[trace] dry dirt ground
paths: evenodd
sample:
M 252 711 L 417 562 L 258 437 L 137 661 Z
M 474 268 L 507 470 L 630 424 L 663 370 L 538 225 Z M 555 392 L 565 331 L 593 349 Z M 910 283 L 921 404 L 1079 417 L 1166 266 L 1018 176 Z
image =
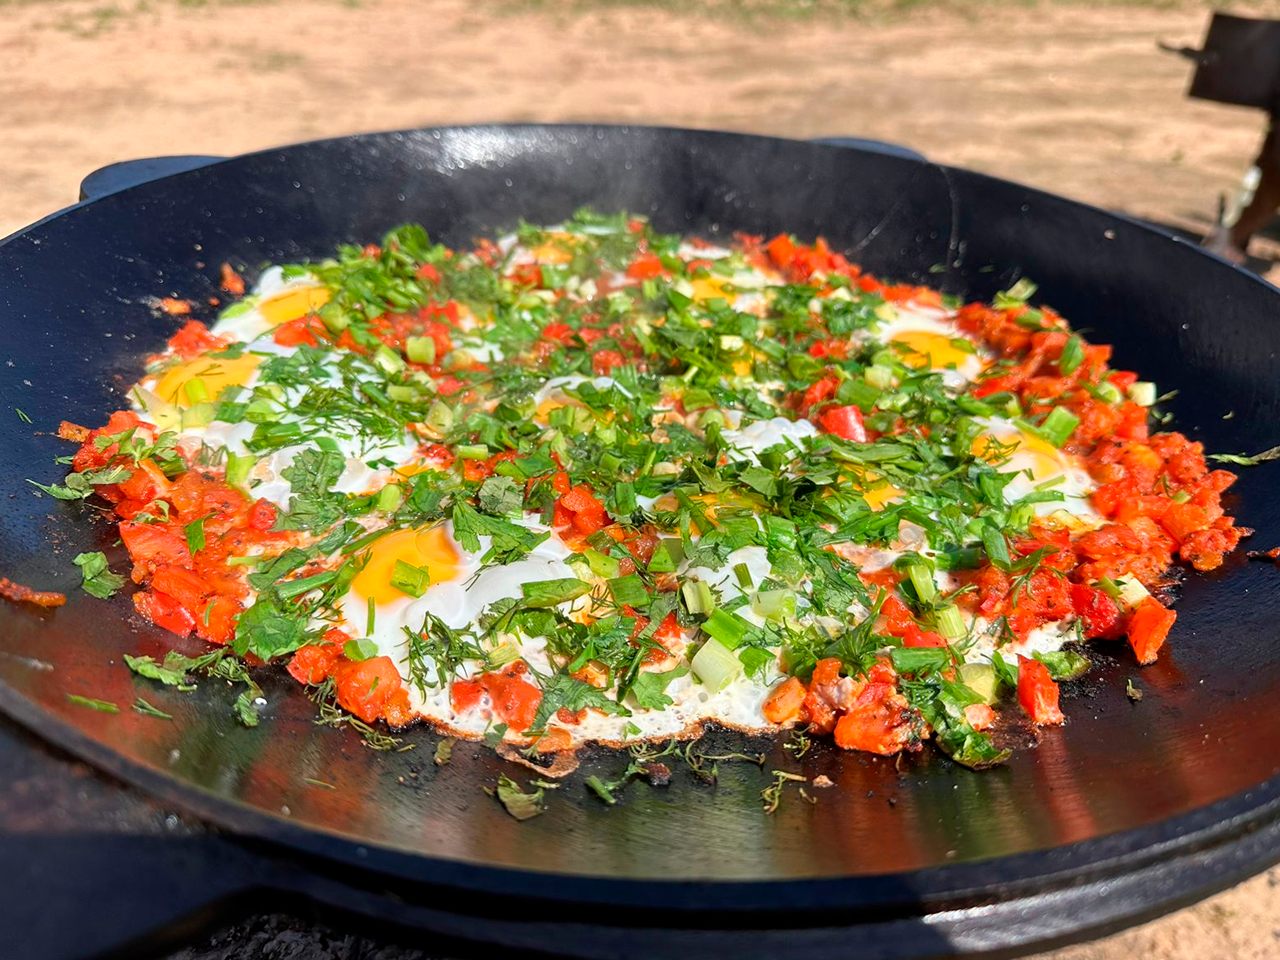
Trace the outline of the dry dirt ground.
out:
M 1188 3 L 1043 3 L 951 1 L 946 7 L 891 0 L 856 17 L 811 9 L 805 16 L 748 16 L 707 0 L 680 13 L 680 4 L 571 0 L 568 5 L 492 0 L 276 0 L 234 3 L 215 0 L 0 0 L 0 236 L 75 199 L 77 182 L 89 170 L 119 159 L 173 153 L 231 154 L 299 140 L 380 128 L 495 120 L 623 120 L 764 132 L 797 137 L 849 133 L 905 143 L 943 161 L 983 170 L 1163 222 L 1203 229 L 1213 215 L 1218 194 L 1236 185 L 1258 146 L 1262 123 L 1254 112 L 1185 100 L 1186 64 L 1155 49 L 1156 39 L 1195 43 L 1205 20 L 1204 8 Z M 1100 942 L 1053 954 L 1059 960 L 1192 960 L 1280 958 L 1280 877 L 1273 873 L 1160 921 Z M 1280 2 L 1245 9 L 1280 15 Z

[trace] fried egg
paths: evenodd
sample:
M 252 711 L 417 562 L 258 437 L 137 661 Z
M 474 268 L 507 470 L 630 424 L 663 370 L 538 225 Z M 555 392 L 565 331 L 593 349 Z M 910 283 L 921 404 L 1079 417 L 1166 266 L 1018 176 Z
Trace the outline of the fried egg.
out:
M 916 369 L 928 369 L 941 373 L 948 386 L 961 387 L 977 378 L 989 363 L 970 340 L 966 338 L 944 311 L 912 306 L 908 307 L 892 307 L 883 311 L 887 316 L 876 329 L 875 336 L 898 354 L 904 365 Z
M 211 329 L 214 334 L 241 341 L 255 341 L 279 325 L 305 316 L 316 311 L 329 300 L 329 291 L 312 276 L 306 275 L 285 278 L 282 268 L 273 266 L 264 271 L 251 296 L 239 301 L 225 311 Z
M 1034 504 L 1035 513 L 1042 516 L 1051 515 L 1071 515 L 1071 525 L 1090 526 L 1100 518 L 1090 501 L 1090 495 L 1097 485 L 1075 456 L 1057 448 L 1013 421 L 1002 418 L 991 418 L 981 421 L 987 429 L 973 443 L 973 454 L 992 463 L 1002 474 L 1015 474 L 1003 489 L 1006 501 L 1013 503 L 1031 494 L 1049 491 L 1060 493 L 1063 499 L 1042 501 Z

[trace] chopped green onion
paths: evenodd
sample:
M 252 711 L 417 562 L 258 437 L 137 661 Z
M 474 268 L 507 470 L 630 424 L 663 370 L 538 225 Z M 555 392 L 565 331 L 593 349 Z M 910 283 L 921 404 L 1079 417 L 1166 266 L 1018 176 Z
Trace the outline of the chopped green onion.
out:
M 1119 388 L 1109 380 L 1105 380 L 1096 386 L 1097 396 L 1104 401 L 1113 405 L 1119 403 L 1122 398 L 1122 394 Z
M 536 608 L 548 608 L 577 598 L 590 591 L 591 585 L 576 578 L 563 578 L 522 584 L 522 592 L 526 606 Z
M 929 604 L 936 596 L 937 588 L 932 573 L 927 564 L 917 561 L 906 565 L 908 577 L 915 591 L 917 599 L 923 604 Z
M 248 480 L 251 472 L 257 461 L 252 455 L 241 455 L 229 452 L 227 456 L 225 480 L 229 484 L 235 486 L 244 486 Z
M 394 565 L 389 584 L 398 591 L 414 598 L 421 597 L 430 583 L 429 571 L 425 568 L 413 565 L 397 558 Z
M 511 642 L 504 642 L 496 647 L 485 656 L 486 664 L 489 669 L 498 669 L 521 658 L 521 652 L 519 646 Z
M 998 689 L 998 680 L 994 667 L 988 663 L 964 663 L 959 668 L 959 676 L 961 681 L 982 698 L 984 702 L 990 704 L 996 702 Z
M 196 377 L 186 382 L 183 387 L 184 393 L 189 403 L 194 404 L 200 403 L 210 399 L 210 395 L 206 384 L 203 379 Z
M 379 491 L 375 501 L 375 508 L 379 511 L 385 513 L 392 513 L 403 503 L 403 490 L 398 484 L 388 484 Z
M 1062 447 L 1080 423 L 1079 417 L 1065 408 L 1055 406 L 1038 430 L 1044 439 L 1056 447 Z
M 1079 336 L 1073 334 L 1067 339 L 1058 362 L 1059 371 L 1063 377 L 1069 376 L 1078 368 L 1084 360 L 1084 353 L 1083 342 Z
M 193 404 L 181 413 L 181 428 L 186 430 L 208 426 L 217 418 L 218 407 L 210 402 L 200 402 Z
M 447 433 L 454 423 L 455 417 L 454 410 L 442 401 L 437 399 L 433 402 L 428 410 L 425 423 L 439 434 Z
M 435 362 L 436 356 L 436 345 L 434 339 L 430 337 L 420 337 L 412 336 L 406 339 L 405 351 L 410 361 L 422 364 L 431 364 Z
M 754 589 L 754 583 L 747 563 L 739 563 L 734 566 L 733 570 L 737 581 L 739 585 L 744 591 Z
M 946 639 L 951 641 L 963 638 L 968 632 L 965 622 L 958 608 L 953 603 L 936 610 L 936 626 L 939 633 Z
M 415 387 L 407 385 L 396 385 L 394 384 L 387 387 L 387 396 L 392 400 L 399 403 L 413 403 L 418 401 L 421 397 L 420 391 Z
M 699 681 L 713 692 L 718 692 L 722 690 L 743 673 L 744 666 L 735 653 L 717 639 L 709 639 L 696 653 L 690 663 L 692 671 Z
M 648 565 L 648 570 L 652 573 L 671 573 L 676 571 L 679 564 L 685 557 L 682 540 L 674 538 L 665 538 L 659 542 Z
M 289 600 L 303 595 L 313 590 L 320 589 L 337 580 L 338 576 L 337 571 L 325 571 L 311 576 L 285 581 L 277 585 L 276 591 L 282 599 Z
M 702 625 L 702 629 L 709 635 L 722 643 L 726 648 L 735 649 L 743 642 L 751 625 L 735 614 L 716 608 Z
M 482 444 L 465 444 L 457 446 L 456 451 L 459 458 L 466 460 L 480 460 L 489 458 L 489 451 L 487 446 Z
M 710 586 L 703 581 L 697 580 L 683 582 L 681 590 L 686 606 L 691 614 L 698 614 L 707 613 L 714 609 L 714 598 Z
M 873 365 L 866 368 L 864 372 L 864 378 L 868 385 L 881 391 L 893 389 L 895 379 L 893 372 L 889 367 L 880 365 Z
M 758 615 L 772 621 L 781 621 L 789 617 L 795 617 L 797 610 L 797 600 L 794 592 L 786 589 L 779 589 L 757 592 L 751 599 L 751 610 Z
M 588 547 L 582 552 L 592 573 L 603 578 L 610 579 L 618 577 L 620 572 L 619 561 L 591 547 Z
M 404 369 L 405 363 L 403 357 L 397 352 L 383 344 L 378 348 L 373 357 L 375 364 L 388 374 L 398 373 Z
M 1128 396 L 1135 404 L 1145 407 L 1151 406 L 1155 403 L 1157 395 L 1155 383 L 1150 381 L 1137 381 L 1130 385 L 1127 390 Z

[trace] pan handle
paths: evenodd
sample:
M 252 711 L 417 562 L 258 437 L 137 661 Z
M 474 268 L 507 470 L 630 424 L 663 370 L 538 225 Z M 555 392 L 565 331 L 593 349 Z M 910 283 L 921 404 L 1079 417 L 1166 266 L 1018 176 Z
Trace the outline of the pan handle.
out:
M 82 201 L 95 200 L 107 195 L 154 180 L 200 168 L 224 159 L 225 157 L 204 155 L 181 155 L 149 158 L 117 162 L 93 171 L 81 181 L 79 194 Z
M 912 149 L 901 145 L 878 140 L 850 137 L 820 137 L 810 138 L 809 142 L 819 144 L 851 148 L 880 153 L 891 156 L 925 162 L 927 157 Z

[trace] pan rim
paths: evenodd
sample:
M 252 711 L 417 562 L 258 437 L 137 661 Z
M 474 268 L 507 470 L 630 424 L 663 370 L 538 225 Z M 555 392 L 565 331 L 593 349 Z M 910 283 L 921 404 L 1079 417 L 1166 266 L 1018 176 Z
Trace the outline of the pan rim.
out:
M 1001 887 L 1003 898 L 1024 891 L 1042 892 L 1132 871 L 1152 862 L 1216 849 L 1280 819 L 1280 775 L 1218 801 L 1157 822 L 1054 847 L 900 873 L 802 879 L 715 878 L 704 880 L 633 879 L 482 864 L 375 844 L 326 828 L 300 825 L 283 816 L 216 793 L 132 759 L 80 732 L 0 680 L 0 710 L 37 736 L 153 796 L 167 800 L 241 836 L 261 840 L 347 866 L 358 859 L 362 870 L 406 881 L 485 891 L 503 890 L 523 896 L 555 888 L 555 901 L 633 904 L 644 891 L 683 891 L 677 907 L 683 910 L 758 911 L 769 906 L 792 910 L 801 902 L 814 911 L 867 907 L 869 890 L 887 879 L 912 878 L 914 897 L 903 905 L 931 910 L 982 903 L 994 887 Z M 213 161 L 209 167 L 362 139 L 520 131 L 591 135 L 600 130 L 796 143 L 805 141 L 720 130 L 627 124 L 575 124 L 491 123 L 376 131 L 289 144 Z M 1019 184 L 1028 194 L 1105 215 L 1127 226 L 1193 249 L 1275 294 L 1276 288 L 1243 268 L 1134 218 Z M 0 251 L 49 223 L 95 203 L 126 202 L 130 194 L 206 169 L 201 166 L 63 208 L 0 240 Z M 964 175 L 1003 184 L 1012 182 L 964 170 Z M 1046 873 L 1042 861 L 1051 852 L 1059 863 Z M 818 150 L 847 150 L 852 148 L 808 143 Z M 925 160 L 925 166 L 949 172 L 956 169 Z M 1267 855 L 1270 863 L 1280 859 L 1279 848 Z

